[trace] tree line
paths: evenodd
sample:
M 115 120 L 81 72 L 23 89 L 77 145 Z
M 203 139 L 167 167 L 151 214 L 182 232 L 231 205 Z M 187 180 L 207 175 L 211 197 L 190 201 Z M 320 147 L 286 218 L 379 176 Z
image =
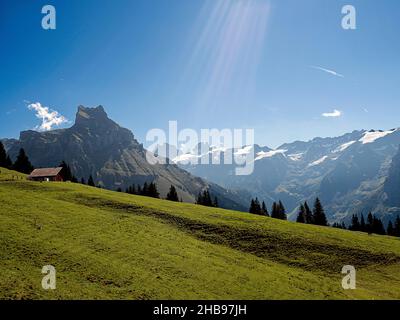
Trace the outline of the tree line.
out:
M 261 204 L 257 197 L 255 199 L 251 199 L 251 201 L 249 209 L 249 213 L 275 218 L 283 220 L 287 220 L 286 210 L 283 204 L 280 200 L 277 202 L 273 202 L 271 209 L 271 214 L 269 213 L 266 205 L 264 201 L 263 200 Z
M 324 208 L 319 198 L 317 197 L 314 203 L 312 211 L 307 202 L 301 203 L 298 212 L 296 222 L 299 223 L 310 224 L 338 228 L 353 231 L 368 232 L 366 233 L 373 234 L 386 235 L 400 237 L 400 219 L 399 215 L 394 221 L 389 221 L 386 230 L 381 219 L 371 213 L 367 214 L 367 220 L 362 213 L 360 217 L 357 215 L 353 215 L 350 226 L 348 228 L 344 222 L 340 223 L 336 222 L 331 225 L 328 224 Z M 285 212 L 285 208 L 283 204 L 280 200 L 273 203 L 270 215 L 264 201 L 260 202 L 257 198 L 251 200 L 249 211 L 248 213 L 269 217 L 285 220 L 287 220 L 287 216 Z
M 370 234 L 373 233 L 382 235 L 386 235 L 400 237 L 400 218 L 398 215 L 393 223 L 391 220 L 389 221 L 386 230 L 383 223 L 381 219 L 374 215 L 370 212 L 367 216 L 367 220 L 362 213 L 360 217 L 354 213 L 351 220 L 351 224 L 349 225 L 348 230 L 355 231 L 366 232 Z M 343 222 L 341 225 L 334 225 L 337 227 L 347 229 Z
M 206 189 L 199 193 L 197 198 L 196 200 L 196 204 L 205 206 L 214 207 L 218 207 L 218 201 L 217 197 L 212 197 L 208 189 Z
M 14 163 L 12 161 L 10 157 L 6 152 L 3 144 L 0 140 L 0 167 L 3 167 L 12 170 L 20 172 L 26 174 L 30 174 L 34 169 L 34 168 L 25 152 L 26 151 L 22 148 L 20 149 L 17 157 Z

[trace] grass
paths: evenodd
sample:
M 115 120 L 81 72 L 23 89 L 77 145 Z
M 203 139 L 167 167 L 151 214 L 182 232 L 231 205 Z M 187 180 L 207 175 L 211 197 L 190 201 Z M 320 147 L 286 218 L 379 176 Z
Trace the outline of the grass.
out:
M 40 183 L 27 181 L 23 175 L 1 168 L 0 173 L 0 298 L 5 299 L 400 299 L 400 240 L 395 238 L 294 223 L 237 212 L 124 194 L 71 183 Z M 57 290 L 44 290 L 41 286 L 41 267 L 50 264 L 57 269 Z M 343 265 L 354 265 L 357 270 L 357 290 L 344 290 L 341 286 Z

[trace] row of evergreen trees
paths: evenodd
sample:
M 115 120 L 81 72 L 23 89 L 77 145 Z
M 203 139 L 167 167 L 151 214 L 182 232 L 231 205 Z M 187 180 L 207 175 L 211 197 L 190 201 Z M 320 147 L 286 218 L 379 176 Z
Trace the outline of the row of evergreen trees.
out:
M 0 140 L 0 167 L 3 167 L 8 169 L 13 170 L 26 174 L 30 174 L 33 170 L 34 168 L 31 163 L 23 148 L 20 149 L 16 161 L 13 163 L 10 157 L 6 152 L 3 144 Z
M 315 224 L 316 225 L 326 226 L 328 225 L 324 209 L 319 198 L 316 198 L 312 212 L 309 207 L 307 201 L 300 205 L 298 216 L 296 221 L 299 223 Z M 287 220 L 286 210 L 283 204 L 280 200 L 277 202 L 273 202 L 271 213 L 270 215 L 268 211 L 266 205 L 264 201 L 260 204 L 259 198 L 251 199 L 249 211 L 250 213 L 275 218 L 285 220 Z
M 400 237 L 400 218 L 398 215 L 394 222 L 390 221 L 389 222 L 386 230 L 381 219 L 377 217 L 370 212 L 365 221 L 363 213 L 359 219 L 359 216 L 354 214 L 352 217 L 351 224 L 348 229 L 354 231 L 358 231 L 378 234 L 383 235 L 387 235 Z
M 319 198 L 316 198 L 314 204 L 313 210 L 311 211 L 306 200 L 303 205 L 301 203 L 296 221 L 296 222 L 301 223 L 312 224 L 316 225 L 327 226 L 328 224 L 324 209 L 321 202 Z
M 261 205 L 257 197 L 255 199 L 251 199 L 250 207 L 249 209 L 249 213 L 275 218 L 283 220 L 287 220 L 287 217 L 285 208 L 282 202 L 281 201 L 277 202 L 273 202 L 273 204 L 271 210 L 271 214 L 269 214 L 267 207 L 264 201 L 262 201 Z
M 159 198 L 160 196 L 159 192 L 158 192 L 156 184 L 152 181 L 149 185 L 146 181 L 143 186 L 137 185 L 137 188 L 134 184 L 126 189 L 126 193 L 130 194 L 146 196 L 155 198 Z
M 205 206 L 214 207 L 218 207 L 218 200 L 215 196 L 213 200 L 212 197 L 210 194 L 209 190 L 203 190 L 203 192 L 200 192 L 198 195 L 196 202 L 196 204 Z

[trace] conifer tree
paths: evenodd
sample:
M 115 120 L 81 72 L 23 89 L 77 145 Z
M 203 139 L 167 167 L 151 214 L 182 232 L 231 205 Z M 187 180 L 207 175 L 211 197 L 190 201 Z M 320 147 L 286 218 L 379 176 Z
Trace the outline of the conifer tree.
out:
M 155 198 L 159 198 L 159 193 L 157 189 L 156 184 L 153 182 L 149 184 L 148 189 L 148 196 L 151 197 Z
M 364 216 L 365 215 L 361 214 L 360 230 L 360 231 L 365 232 L 367 231 L 366 225 L 365 221 Z
M 93 178 L 92 175 L 90 175 L 88 181 L 88 185 L 94 187 L 95 187 L 95 183 Z
M 3 143 L 0 140 L 0 167 L 7 168 L 7 154 L 4 147 Z
M 178 195 L 176 189 L 173 185 L 171 185 L 168 193 L 166 199 L 172 201 L 178 202 L 179 200 Z
M 278 211 L 279 219 L 283 220 L 287 220 L 287 217 L 285 208 L 282 202 L 279 199 L 278 207 Z
M 313 219 L 313 215 L 311 210 L 308 205 L 307 201 L 305 201 L 304 204 L 305 215 L 305 219 L 307 224 L 312 224 L 314 223 Z
M 316 199 L 314 204 L 313 215 L 314 224 L 323 226 L 327 226 L 327 221 L 323 207 L 318 197 Z
M 84 185 L 86 184 L 86 182 L 84 178 L 82 176 L 80 183 Z
M 33 171 L 34 168 L 31 163 L 23 148 L 21 148 L 18 155 L 13 167 L 14 170 L 22 173 L 29 174 Z
M 262 210 L 261 214 L 266 216 L 269 217 L 269 215 L 268 210 L 264 201 L 262 201 L 262 205 L 261 212 Z
M 146 196 L 148 195 L 148 186 L 147 182 L 145 182 L 142 189 L 141 194 L 141 195 Z
M 350 226 L 350 230 L 355 231 L 359 231 L 361 230 L 361 226 L 357 215 L 353 214 L 352 218 L 352 222 Z
M 393 235 L 397 237 L 400 237 L 400 216 L 397 216 L 397 217 L 394 224 L 394 228 Z
M 385 229 L 381 220 L 374 215 L 373 217 L 373 221 L 372 232 L 381 235 L 385 235 L 386 233 Z
M 63 168 L 62 173 L 64 181 L 71 181 L 73 180 L 73 176 L 69 165 L 64 161 L 62 161 L 59 166 L 59 167 Z
M 369 234 L 373 232 L 373 217 L 371 212 L 370 211 L 367 217 L 367 220 L 366 229 Z
M 216 197 L 214 197 L 214 199 L 213 206 L 218 208 L 219 206 L 218 202 L 218 198 Z
M 254 199 L 251 199 L 251 201 L 249 209 L 249 213 L 255 214 L 255 203 Z
M 272 206 L 271 213 L 271 217 L 274 218 L 279 218 L 279 211 L 278 204 L 275 202 L 274 201 Z
M 296 222 L 301 223 L 306 223 L 305 210 L 304 205 L 302 204 L 300 204 L 300 206 Z
M 393 236 L 394 234 L 394 229 L 392 221 L 389 221 L 387 229 L 387 233 L 389 236 Z
M 10 169 L 12 169 L 13 165 L 12 161 L 9 155 L 8 154 L 6 160 L 5 164 L 5 168 Z

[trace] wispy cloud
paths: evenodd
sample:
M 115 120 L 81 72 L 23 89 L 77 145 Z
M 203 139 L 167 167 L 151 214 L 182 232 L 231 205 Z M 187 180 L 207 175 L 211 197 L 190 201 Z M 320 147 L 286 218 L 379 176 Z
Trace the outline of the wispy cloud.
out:
M 69 121 L 67 119 L 56 111 L 52 110 L 47 107 L 40 105 L 42 104 L 38 102 L 36 103 L 31 103 L 27 106 L 29 110 L 34 110 L 36 113 L 36 117 L 42 120 L 42 121 L 41 125 L 34 128 L 40 131 L 47 131 L 51 130 L 54 126 L 58 126 L 64 123 L 66 123 Z
M 322 116 L 325 117 L 340 117 L 342 114 L 342 112 L 336 109 L 334 110 L 333 111 L 333 112 L 322 113 Z
M 338 77 L 344 78 L 344 75 L 341 74 L 333 70 L 324 68 L 323 67 L 315 66 L 310 66 L 311 68 L 319 70 Z

